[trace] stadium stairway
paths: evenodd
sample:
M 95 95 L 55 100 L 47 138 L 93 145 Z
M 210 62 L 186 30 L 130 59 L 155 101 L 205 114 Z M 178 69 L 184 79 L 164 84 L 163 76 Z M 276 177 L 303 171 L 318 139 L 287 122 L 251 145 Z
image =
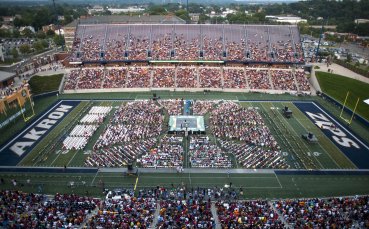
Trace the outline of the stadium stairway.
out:
M 93 216 L 98 214 L 98 207 L 97 207 L 92 211 L 90 211 L 92 212 L 88 214 L 83 222 L 80 226 L 80 228 L 85 228 L 85 227 L 87 223 L 92 217 Z
M 158 222 L 158 218 L 160 210 L 160 203 L 157 203 L 156 211 L 155 212 L 153 217 L 153 221 L 151 225 L 150 224 L 150 229 L 155 229 Z
M 219 218 L 217 214 L 217 210 L 216 209 L 215 204 L 213 201 L 211 204 L 211 210 L 213 217 L 215 221 L 215 225 L 216 225 L 215 229 L 221 229 L 221 224 L 219 220 Z
M 274 209 L 274 212 L 278 213 L 278 217 L 281 222 L 285 225 L 284 228 L 289 229 L 293 229 L 293 226 L 289 225 L 282 215 L 283 214 L 280 214 L 278 210 L 275 207 L 272 201 L 268 201 L 269 207 L 270 205 L 273 211 Z
M 292 71 L 292 73 L 294 81 L 295 84 L 297 88 L 297 91 L 299 94 L 300 90 L 300 86 L 297 81 L 295 73 L 295 69 L 293 66 Z
M 267 73 L 270 85 L 271 85 L 271 90 L 274 90 L 274 86 L 271 74 L 271 70 L 269 68 L 267 72 Z
M 246 88 L 250 88 L 247 74 L 246 73 L 246 68 L 245 66 L 243 70 L 246 83 Z

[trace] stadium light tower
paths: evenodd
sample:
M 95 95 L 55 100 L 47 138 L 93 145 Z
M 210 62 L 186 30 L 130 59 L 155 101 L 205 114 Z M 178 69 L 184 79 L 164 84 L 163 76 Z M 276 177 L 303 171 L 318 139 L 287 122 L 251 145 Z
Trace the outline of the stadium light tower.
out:
M 315 58 L 317 58 L 319 53 L 320 46 L 322 37 L 323 37 L 324 27 L 324 20 L 323 20 L 321 29 L 319 37 L 318 46 L 316 50 Z M 328 23 L 328 18 L 325 20 L 326 24 Z

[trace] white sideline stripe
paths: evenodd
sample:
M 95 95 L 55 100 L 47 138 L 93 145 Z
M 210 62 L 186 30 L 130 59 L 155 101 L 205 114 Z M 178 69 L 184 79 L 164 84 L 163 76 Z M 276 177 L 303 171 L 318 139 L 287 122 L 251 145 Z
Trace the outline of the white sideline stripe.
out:
M 28 127 L 23 131 L 20 133 L 15 137 L 0 150 L 0 152 L 1 152 L 11 144 L 17 139 L 31 128 L 33 128 L 36 123 L 40 120 L 44 118 L 45 115 L 46 117 L 46 113 L 47 114 L 57 106 L 64 101 L 62 99 L 61 101 L 51 108 L 43 115 L 38 119 L 36 120 Z
M 323 110 L 316 104 L 314 103 L 316 102 L 312 102 L 315 106 L 325 114 L 333 121 L 337 124 L 349 134 L 360 143 L 361 143 L 361 145 L 365 147 L 365 148 L 369 150 L 369 147 L 357 138 L 355 138 L 357 137 L 350 132 L 352 131 L 349 131 L 337 121 L 335 120 L 337 119 L 333 118 Z
M 231 179 L 275 179 L 275 177 L 274 176 L 266 177 L 256 177 L 258 176 L 252 177 L 233 177 L 230 173 Z M 167 179 L 165 178 L 170 179 L 176 178 L 177 179 L 184 178 L 184 179 L 188 177 L 177 177 L 161 176 L 143 176 L 142 179 L 147 178 L 148 178 Z M 196 178 L 203 179 L 209 179 L 209 177 L 200 177 L 194 176 L 196 177 L 189 177 L 191 179 L 198 179 Z M 229 178 L 225 176 L 223 177 L 213 177 L 213 176 L 210 178 L 221 179 L 226 179 Z M 105 177 L 113 177 L 111 176 L 102 176 Z M 116 176 L 119 177 L 121 176 Z

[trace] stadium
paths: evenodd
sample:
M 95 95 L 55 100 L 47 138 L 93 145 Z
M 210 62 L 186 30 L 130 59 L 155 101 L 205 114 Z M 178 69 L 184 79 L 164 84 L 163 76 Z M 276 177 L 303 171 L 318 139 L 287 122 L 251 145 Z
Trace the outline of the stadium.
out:
M 33 98 L 27 85 L 0 102 L 0 111 L 9 113 L 1 120 L 8 120 L 18 103 L 25 121 L 9 132 L 0 149 L 0 170 L 2 197 L 0 205 L 9 204 L 5 208 L 10 214 L 0 214 L 4 227 L 89 228 L 298 228 L 313 227 L 364 228 L 369 226 L 368 198 L 369 188 L 369 163 L 368 122 L 358 114 L 321 92 L 313 78 L 314 70 L 305 61 L 298 27 L 290 25 L 220 25 L 80 23 L 76 28 L 72 46 L 64 63 L 64 73 L 57 92 Z M 29 209 L 22 218 L 19 208 Z M 346 121 L 352 116 L 350 124 Z

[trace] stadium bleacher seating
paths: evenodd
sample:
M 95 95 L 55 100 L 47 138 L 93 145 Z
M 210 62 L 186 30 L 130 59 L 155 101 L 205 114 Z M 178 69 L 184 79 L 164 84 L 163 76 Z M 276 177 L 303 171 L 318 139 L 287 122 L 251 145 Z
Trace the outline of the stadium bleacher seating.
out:
M 137 190 L 136 195 L 133 189 L 122 189 L 110 191 L 104 199 L 81 196 L 73 194 L 56 194 L 52 196 L 41 194 L 26 193 L 19 191 L 12 191 L 8 190 L 0 191 L 0 227 L 5 228 L 147 228 L 155 227 L 160 228 L 214 228 L 218 225 L 222 228 L 358 228 L 365 228 L 369 226 L 368 212 L 369 202 L 367 196 L 301 199 L 279 199 L 271 201 L 261 200 L 236 200 L 238 193 L 232 189 L 214 188 L 207 188 L 187 189 L 181 186 L 168 188 L 158 186 L 151 188 Z
M 116 89 L 135 88 L 139 89 L 158 88 L 165 88 L 170 89 L 174 88 L 183 89 L 243 89 L 267 91 L 276 90 L 282 92 L 299 92 L 310 93 L 310 85 L 307 78 L 305 77 L 305 73 L 299 70 L 293 71 L 289 69 L 253 68 L 227 67 L 223 69 L 218 67 L 210 67 L 180 66 L 176 67 L 170 66 L 151 67 L 143 66 L 129 66 L 131 67 L 99 69 L 87 68 L 80 70 L 71 70 L 67 78 L 64 86 L 64 90 L 104 89 Z
M 97 24 L 93 25 L 79 25 L 77 29 L 71 61 L 96 61 L 103 58 L 109 61 L 114 60 L 122 60 L 127 57 L 130 60 L 146 60 L 150 59 L 157 60 L 216 60 L 243 61 L 247 60 L 284 63 L 285 62 L 294 62 L 299 63 L 303 61 L 299 34 L 297 26 L 275 25 L 160 25 L 122 25 Z M 128 56 L 124 57 L 127 52 Z

